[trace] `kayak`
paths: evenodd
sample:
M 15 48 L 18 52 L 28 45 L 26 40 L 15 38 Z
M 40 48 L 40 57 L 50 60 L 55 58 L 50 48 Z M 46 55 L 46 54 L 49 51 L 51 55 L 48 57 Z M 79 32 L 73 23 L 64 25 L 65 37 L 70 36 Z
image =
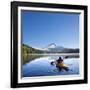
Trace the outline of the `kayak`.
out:
M 70 67 L 66 64 L 62 62 L 62 63 L 57 64 L 58 67 L 62 68 L 66 68 Z

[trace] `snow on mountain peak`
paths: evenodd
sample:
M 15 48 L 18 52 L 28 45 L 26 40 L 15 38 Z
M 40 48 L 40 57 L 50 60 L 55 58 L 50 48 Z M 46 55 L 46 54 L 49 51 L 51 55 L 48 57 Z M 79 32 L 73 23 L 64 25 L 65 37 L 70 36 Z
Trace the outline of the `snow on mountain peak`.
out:
M 47 48 L 55 48 L 56 46 L 56 44 L 54 43 L 52 43 L 48 45 Z

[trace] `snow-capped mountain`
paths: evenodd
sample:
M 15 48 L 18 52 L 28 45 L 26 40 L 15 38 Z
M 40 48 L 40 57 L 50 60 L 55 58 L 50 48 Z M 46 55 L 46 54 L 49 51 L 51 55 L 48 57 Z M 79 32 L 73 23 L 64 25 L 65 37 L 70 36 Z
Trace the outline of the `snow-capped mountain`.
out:
M 56 46 L 56 44 L 54 43 L 52 43 L 48 45 L 47 48 L 55 48 Z
M 58 46 L 54 43 L 49 44 L 46 48 L 43 48 L 43 49 L 48 51 L 51 52 L 60 52 L 64 50 L 66 48 L 59 46 Z
M 79 53 L 79 48 L 74 49 L 76 48 L 72 49 L 74 48 L 66 48 L 65 46 L 65 48 L 61 46 L 58 46 L 54 43 L 52 43 L 48 45 L 44 48 L 39 48 L 30 46 L 23 44 L 24 51 L 27 52 L 27 51 L 24 50 L 27 50 L 28 48 L 28 52 L 35 53 Z
M 60 52 L 66 48 L 59 46 L 58 46 L 54 43 L 52 43 L 48 45 L 44 48 L 40 48 L 32 47 L 35 49 L 43 51 L 52 52 Z

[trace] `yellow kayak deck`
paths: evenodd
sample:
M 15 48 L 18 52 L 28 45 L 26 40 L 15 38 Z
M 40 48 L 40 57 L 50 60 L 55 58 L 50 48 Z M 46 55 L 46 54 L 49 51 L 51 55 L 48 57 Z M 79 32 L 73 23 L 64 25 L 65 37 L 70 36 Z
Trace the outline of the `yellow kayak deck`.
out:
M 63 63 L 56 64 L 60 67 L 63 68 L 67 68 L 70 67 L 66 64 L 64 63 Z

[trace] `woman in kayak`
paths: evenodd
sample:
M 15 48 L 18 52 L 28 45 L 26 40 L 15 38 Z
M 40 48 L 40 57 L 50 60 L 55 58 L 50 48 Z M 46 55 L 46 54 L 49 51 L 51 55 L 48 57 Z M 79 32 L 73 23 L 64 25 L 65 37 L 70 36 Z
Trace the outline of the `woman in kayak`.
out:
M 54 65 L 55 62 L 56 67 L 61 71 L 63 69 L 67 71 L 69 70 L 68 65 L 66 65 L 61 57 L 59 57 L 59 59 L 53 62 L 51 62 L 51 65 Z

